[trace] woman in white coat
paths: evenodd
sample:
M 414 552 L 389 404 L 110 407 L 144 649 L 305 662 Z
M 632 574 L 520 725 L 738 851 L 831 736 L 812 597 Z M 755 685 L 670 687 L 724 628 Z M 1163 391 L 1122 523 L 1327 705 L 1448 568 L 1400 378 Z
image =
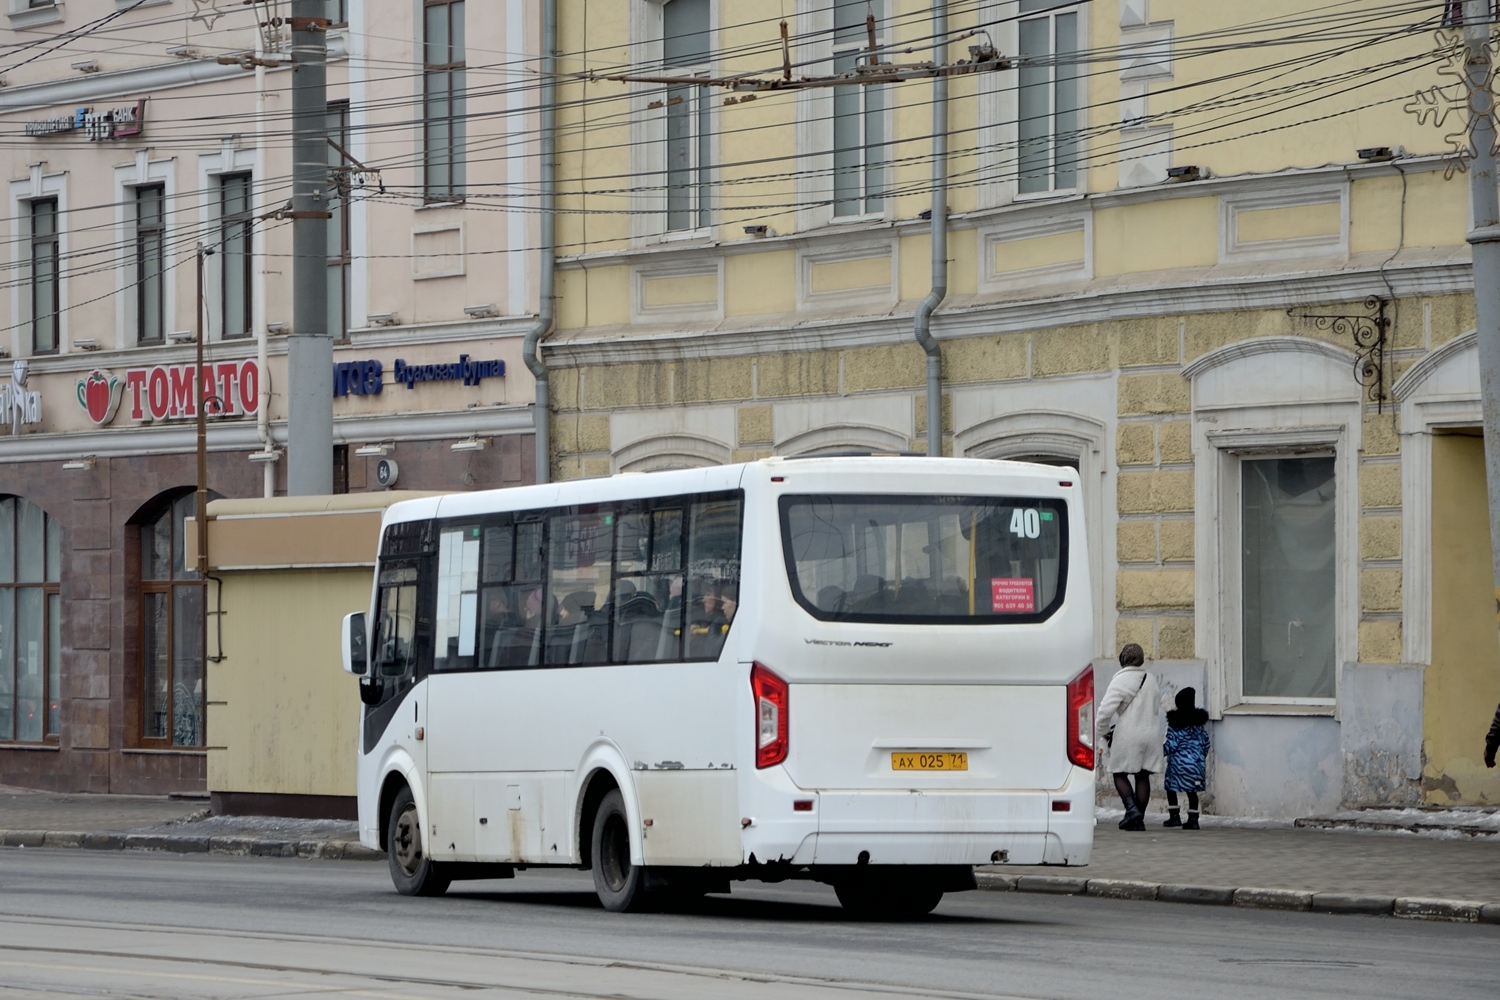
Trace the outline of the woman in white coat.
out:
M 1144 652 L 1138 644 L 1130 643 L 1121 649 L 1119 656 L 1121 669 L 1111 681 L 1099 705 L 1098 724 L 1100 733 L 1113 733 L 1107 753 L 1109 766 L 1126 815 L 1119 825 L 1122 830 L 1144 830 L 1144 815 L 1150 796 L 1150 775 L 1165 770 L 1163 747 L 1165 736 L 1165 720 L 1160 708 L 1160 692 L 1156 679 L 1144 667 Z

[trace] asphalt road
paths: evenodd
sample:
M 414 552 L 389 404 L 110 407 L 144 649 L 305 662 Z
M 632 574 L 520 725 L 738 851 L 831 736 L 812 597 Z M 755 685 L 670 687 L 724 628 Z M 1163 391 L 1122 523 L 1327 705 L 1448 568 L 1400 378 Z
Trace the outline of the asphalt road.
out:
M 1500 994 L 1500 927 L 1004 893 L 951 894 L 930 919 L 904 924 L 864 924 L 845 920 L 830 889 L 812 884 L 737 885 L 731 897 L 711 897 L 691 912 L 613 916 L 598 908 L 587 873 L 525 873 L 510 881 L 459 884 L 443 899 L 408 899 L 394 894 L 383 864 L 14 849 L 0 851 L 0 997 L 257 998 L 314 996 L 463 997 L 775 998 L 820 1000 L 858 995 L 899 997 L 1128 998 L 1492 998 Z

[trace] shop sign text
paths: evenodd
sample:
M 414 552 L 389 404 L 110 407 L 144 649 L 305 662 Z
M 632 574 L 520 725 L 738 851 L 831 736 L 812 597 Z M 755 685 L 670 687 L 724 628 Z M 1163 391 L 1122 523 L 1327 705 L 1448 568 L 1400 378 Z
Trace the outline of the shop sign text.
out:
M 505 363 L 501 360 L 476 361 L 467 355 L 461 355 L 456 363 L 438 364 L 409 364 L 403 359 L 396 359 L 391 372 L 393 382 L 405 384 L 407 389 L 413 389 L 418 382 L 461 381 L 464 386 L 479 386 L 484 378 L 501 377 L 505 376 Z M 333 393 L 335 397 L 351 395 L 378 395 L 383 391 L 385 373 L 383 364 L 379 359 L 336 363 L 334 370 Z
M 140 421 L 197 417 L 198 379 L 193 363 L 130 369 L 125 372 L 123 383 L 124 404 L 131 420 Z M 258 411 L 260 391 L 260 371 L 254 360 L 209 363 L 203 366 L 201 380 L 205 414 L 211 416 L 230 416 L 253 415 Z
M 29 121 L 25 123 L 25 135 L 32 137 L 42 137 L 60 135 L 81 131 L 89 141 L 101 141 L 139 136 L 143 133 L 145 101 L 141 100 L 130 106 L 98 111 L 86 107 L 76 108 L 72 116 Z
M 0 426 L 10 425 L 12 434 L 19 434 L 23 425 L 35 425 L 41 423 L 41 393 L 37 390 L 27 390 L 28 364 L 23 358 L 14 362 L 12 368 L 12 382 L 0 386 Z

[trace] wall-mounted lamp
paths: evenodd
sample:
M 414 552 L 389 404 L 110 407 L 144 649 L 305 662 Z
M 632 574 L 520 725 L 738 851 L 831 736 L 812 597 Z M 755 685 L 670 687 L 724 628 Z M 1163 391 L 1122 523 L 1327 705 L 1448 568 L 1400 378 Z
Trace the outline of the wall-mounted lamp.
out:
M 181 330 L 177 331 L 172 331 L 167 334 L 167 338 L 170 342 L 177 343 L 192 343 L 196 338 L 194 332 L 187 330 Z
M 96 351 L 101 348 L 97 340 L 86 338 L 80 338 L 73 341 L 73 346 L 82 351 Z
M 1386 162 L 1403 155 L 1404 149 L 1399 146 L 1379 146 L 1358 149 L 1357 154 L 1360 161 L 1367 162 Z
M 490 437 L 480 438 L 478 436 L 456 442 L 449 447 L 454 452 L 475 452 L 484 450 L 491 442 Z
M 85 471 L 92 470 L 96 465 L 96 460 L 94 456 L 88 456 L 64 462 L 62 468 L 66 471 Z
M 72 69 L 81 73 L 86 74 L 96 73 L 100 71 L 100 67 L 96 59 L 88 59 L 69 63 Z
M 743 227 L 744 233 L 749 236 L 763 238 L 768 236 L 770 232 L 769 226 L 765 225 L 747 225 Z
M 384 443 L 362 445 L 355 449 L 354 453 L 355 457 L 376 458 L 385 457 L 393 451 L 393 445 Z
M 287 323 L 278 321 L 279 322 L 268 322 L 266 327 L 268 334 L 277 335 L 287 334 L 289 327 Z
M 0 347 L 0 359 L 8 359 L 10 355 L 9 349 Z
M 278 449 L 270 449 L 250 453 L 248 456 L 249 461 L 257 463 L 274 463 L 278 461 L 283 453 Z
M 1209 174 L 1208 170 L 1195 165 L 1186 165 L 1167 169 L 1167 181 L 1172 182 L 1190 182 L 1207 178 Z
M 482 318 L 490 318 L 498 316 L 498 312 L 494 304 L 481 304 L 479 305 L 468 305 L 464 307 L 464 312 L 468 317 L 477 319 Z
M 367 314 L 367 320 L 371 326 L 393 326 L 398 325 L 399 321 L 396 313 L 390 312 L 391 313 Z

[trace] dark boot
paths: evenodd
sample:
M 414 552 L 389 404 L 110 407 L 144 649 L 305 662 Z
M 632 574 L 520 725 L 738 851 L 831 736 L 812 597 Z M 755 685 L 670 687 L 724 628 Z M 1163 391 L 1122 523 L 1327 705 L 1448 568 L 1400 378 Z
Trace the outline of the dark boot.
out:
M 1180 809 L 1176 807 L 1168 807 L 1169 817 L 1164 821 L 1163 826 L 1171 828 L 1182 827 L 1183 823 L 1180 817 Z
M 1118 825 L 1121 830 L 1143 829 L 1143 812 L 1138 806 L 1133 796 L 1124 796 L 1122 800 L 1126 813 Z
M 1187 820 L 1182 825 L 1183 830 L 1197 830 L 1201 829 L 1199 823 L 1199 813 L 1195 812 L 1189 812 Z

